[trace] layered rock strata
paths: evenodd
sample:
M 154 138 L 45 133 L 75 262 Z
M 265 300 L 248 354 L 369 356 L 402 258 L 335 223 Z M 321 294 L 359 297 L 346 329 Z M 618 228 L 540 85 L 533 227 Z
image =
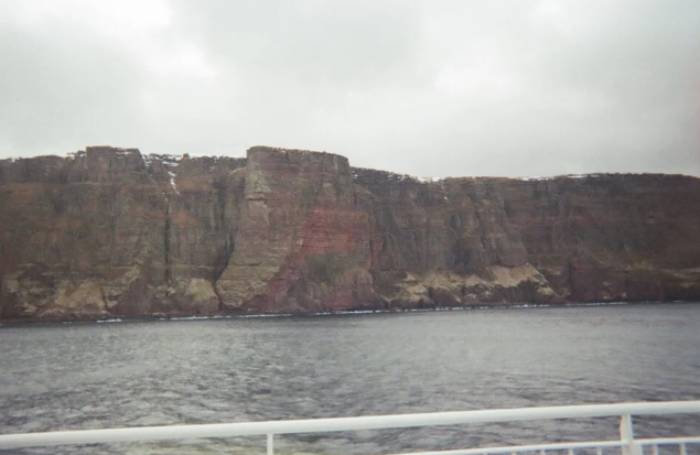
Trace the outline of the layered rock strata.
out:
M 64 158 L 52 156 L 0 161 L 0 317 L 4 319 L 61 319 L 123 316 L 240 313 L 307 313 L 357 309 L 389 309 L 512 303 L 555 303 L 589 301 L 700 300 L 700 179 L 677 175 L 602 174 L 529 180 L 500 178 L 451 178 L 427 183 L 408 176 L 351 167 L 346 158 L 334 154 L 263 147 L 251 147 L 246 159 L 153 155 L 143 155 L 136 149 L 92 147 Z

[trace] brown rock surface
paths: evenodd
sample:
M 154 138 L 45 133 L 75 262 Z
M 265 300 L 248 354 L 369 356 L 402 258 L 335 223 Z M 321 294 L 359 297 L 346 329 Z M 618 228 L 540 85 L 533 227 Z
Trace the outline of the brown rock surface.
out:
M 257 312 L 303 312 L 353 308 L 372 304 L 372 280 L 370 275 L 369 232 L 368 214 L 357 201 L 358 197 L 346 158 L 334 154 L 255 147 L 248 152 L 244 198 L 241 208 L 241 221 L 235 239 L 236 248 L 216 285 L 225 310 Z
M 674 300 L 699 300 L 700 292 L 700 179 L 675 175 L 590 175 L 531 180 L 496 178 L 454 178 L 430 182 L 381 171 L 351 168 L 346 158 L 327 153 L 257 147 L 248 150 L 248 159 L 143 155 L 136 149 L 90 147 L 65 158 L 52 156 L 0 161 L 0 317 L 4 319 L 58 319 L 165 314 L 171 315 L 262 312 L 299 313 L 368 308 L 380 309 L 531 302 Z

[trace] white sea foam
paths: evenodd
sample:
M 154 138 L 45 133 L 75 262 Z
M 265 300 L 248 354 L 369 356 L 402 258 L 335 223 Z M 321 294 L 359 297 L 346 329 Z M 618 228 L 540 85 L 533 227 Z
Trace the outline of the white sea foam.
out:
M 157 314 L 142 320 L 173 321 L 187 321 L 233 319 L 265 319 L 299 317 L 343 316 L 377 314 L 442 312 L 457 311 L 488 310 L 527 309 L 573 307 L 590 307 L 628 305 L 635 302 L 574 302 L 562 304 L 530 303 L 493 304 L 485 304 L 424 308 L 386 309 L 369 309 L 330 311 L 302 314 L 281 313 L 269 314 L 226 314 L 179 316 L 169 316 L 162 314 Z M 128 322 L 121 318 L 108 318 L 93 321 L 99 324 L 110 324 Z M 62 324 L 72 324 L 79 321 L 62 321 Z
M 199 320 L 203 320 L 210 319 L 210 317 L 206 316 L 181 316 L 177 317 L 172 317 L 168 319 L 176 321 Z
M 95 321 L 99 324 L 110 323 L 119 323 L 123 322 L 123 319 L 119 318 L 110 318 L 108 319 L 102 319 Z
M 256 314 L 240 315 L 236 315 L 233 317 L 238 318 L 248 319 L 267 318 L 277 318 L 290 317 L 294 316 L 293 314 L 281 313 L 277 314 Z

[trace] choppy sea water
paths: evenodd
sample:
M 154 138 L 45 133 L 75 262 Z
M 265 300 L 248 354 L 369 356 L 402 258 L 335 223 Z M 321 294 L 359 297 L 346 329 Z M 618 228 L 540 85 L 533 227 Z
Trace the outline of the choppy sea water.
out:
M 0 433 L 188 423 L 207 423 L 480 409 L 627 401 L 700 399 L 700 304 L 648 304 L 583 307 L 486 309 L 467 311 L 310 317 L 38 325 L 0 328 Z M 546 421 L 277 437 L 278 453 L 370 454 L 549 441 L 615 438 L 618 430 L 615 418 L 572 421 Z M 264 438 L 251 438 L 160 443 L 53 447 L 1 453 L 164 453 L 264 453 Z M 640 436 L 700 434 L 700 418 L 680 416 L 671 418 L 637 419 L 636 430 Z

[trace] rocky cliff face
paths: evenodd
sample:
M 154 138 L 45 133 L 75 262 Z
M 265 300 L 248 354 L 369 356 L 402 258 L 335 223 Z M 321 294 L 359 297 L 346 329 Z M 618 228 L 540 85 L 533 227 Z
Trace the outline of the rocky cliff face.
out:
M 164 314 L 171 315 L 278 312 L 290 313 L 369 308 L 382 309 L 503 303 L 632 300 L 700 300 L 700 179 L 684 176 L 654 175 L 595 175 L 532 180 L 496 178 L 459 178 L 428 182 L 386 172 L 352 168 L 345 157 L 326 153 L 256 147 L 249 149 L 247 159 L 177 157 L 139 154 L 138 150 L 93 146 L 66 158 L 52 157 L 0 161 L 0 317 L 7 319 L 36 318 L 55 319 Z

